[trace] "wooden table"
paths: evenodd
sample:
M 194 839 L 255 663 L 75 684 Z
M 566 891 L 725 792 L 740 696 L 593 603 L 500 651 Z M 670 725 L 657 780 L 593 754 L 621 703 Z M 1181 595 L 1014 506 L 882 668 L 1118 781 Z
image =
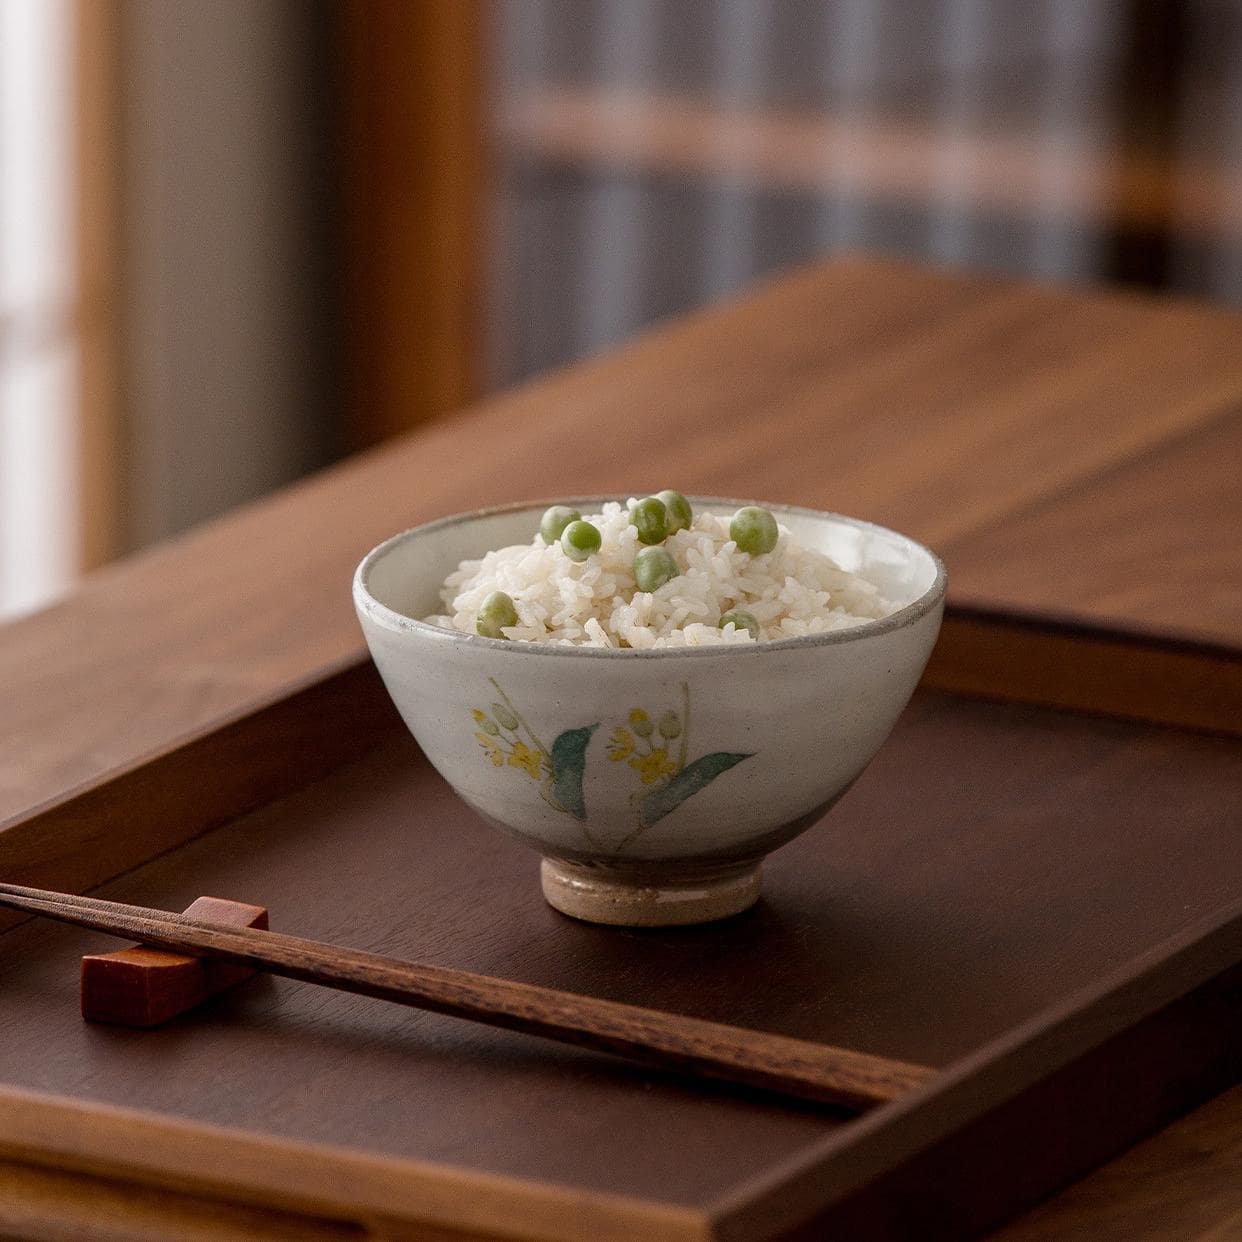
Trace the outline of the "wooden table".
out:
M 1242 733 L 1242 488 L 1242 316 L 1187 304 L 1045 288 L 852 258 L 809 270 L 647 336 L 619 351 L 490 401 L 94 576 L 67 602 L 3 630 L 0 658 L 0 831 L 44 803 L 82 789 L 87 813 L 65 833 L 75 881 L 85 889 L 127 868 L 106 827 L 128 808 L 90 800 L 90 791 L 177 742 L 210 735 L 297 684 L 365 658 L 347 587 L 360 554 L 394 529 L 477 504 L 595 491 L 638 494 L 674 483 L 686 491 L 767 497 L 868 516 L 931 542 L 950 564 L 952 613 L 928 680 L 934 685 Z M 1229 1238 L 1242 1220 L 1242 1092 L 1217 1099 L 1000 1234 L 1013 1239 L 1072 1237 L 1089 1229 L 1124 1238 Z M 186 839 L 246 804 L 247 790 L 223 780 L 196 809 L 148 806 L 149 816 L 183 815 Z M 974 610 L 999 608 L 1019 616 L 1002 641 L 981 647 Z M 1049 617 L 1073 623 L 1052 634 Z

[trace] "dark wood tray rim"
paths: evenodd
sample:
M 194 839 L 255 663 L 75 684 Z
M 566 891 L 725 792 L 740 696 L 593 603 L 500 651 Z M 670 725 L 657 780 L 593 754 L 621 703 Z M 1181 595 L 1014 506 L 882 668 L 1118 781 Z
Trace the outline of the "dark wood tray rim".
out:
M 1242 737 L 1242 650 L 1229 645 L 1123 627 L 1098 625 L 1049 613 L 1032 613 L 959 604 L 949 600 L 939 641 L 924 677 L 925 686 L 955 693 L 1109 716 Z

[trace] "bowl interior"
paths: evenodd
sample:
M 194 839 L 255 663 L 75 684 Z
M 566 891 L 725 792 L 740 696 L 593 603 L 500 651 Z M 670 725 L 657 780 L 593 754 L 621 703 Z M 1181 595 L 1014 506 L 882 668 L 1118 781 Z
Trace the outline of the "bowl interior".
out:
M 445 578 L 462 560 L 479 558 L 490 550 L 531 540 L 546 504 L 542 503 L 445 519 L 400 535 L 377 548 L 363 563 L 360 573 L 361 586 L 380 604 L 401 616 L 417 620 L 443 610 L 438 591 Z M 869 579 L 899 608 L 913 603 L 935 586 L 940 564 L 926 548 L 906 536 L 853 518 L 770 504 L 772 512 L 804 544 L 824 552 L 847 571 Z M 713 498 L 690 497 L 695 509 L 729 516 L 743 502 Z M 581 511 L 597 510 L 606 497 L 568 500 Z

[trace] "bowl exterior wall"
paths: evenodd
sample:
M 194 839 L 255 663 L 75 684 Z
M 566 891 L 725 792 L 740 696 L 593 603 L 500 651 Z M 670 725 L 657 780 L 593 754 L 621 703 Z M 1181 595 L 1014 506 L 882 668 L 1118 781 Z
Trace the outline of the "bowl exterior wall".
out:
M 913 692 L 938 635 L 943 607 L 939 605 L 901 628 L 834 645 L 765 650 L 762 646 L 733 649 L 717 657 L 571 658 L 514 651 L 423 629 L 389 626 L 360 606 L 359 617 L 378 669 L 403 718 L 432 764 L 477 811 L 549 855 L 620 865 L 756 857 L 804 827 L 810 814 L 838 798 L 878 750 Z

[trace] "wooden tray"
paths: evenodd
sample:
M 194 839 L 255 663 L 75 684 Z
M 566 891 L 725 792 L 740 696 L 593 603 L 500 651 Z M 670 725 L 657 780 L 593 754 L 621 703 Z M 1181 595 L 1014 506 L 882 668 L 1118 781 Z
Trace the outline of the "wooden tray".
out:
M 1242 740 L 923 690 L 861 782 L 822 824 L 771 858 L 758 909 L 718 927 L 635 932 L 580 925 L 549 910 L 538 893 L 536 855 L 478 822 L 431 769 L 401 727 L 370 667 L 353 665 L 34 814 L 0 834 L 0 875 L 55 887 L 83 886 L 104 866 L 143 864 L 101 890 L 109 897 L 179 909 L 203 893 L 268 905 L 280 930 L 881 1053 L 942 1069 L 926 1090 L 857 1118 L 634 1067 L 609 1058 L 289 982 L 261 978 L 165 1029 L 144 1033 L 82 1024 L 77 1015 L 77 957 L 116 943 L 49 923 L 7 921 L 0 949 L 0 1233 L 33 1204 L 57 1202 L 72 1237 L 74 1202 L 141 1214 L 151 1186 L 149 1236 L 299 1237 L 649 1239 L 971 1237 L 1242 1075 L 1242 850 Z

